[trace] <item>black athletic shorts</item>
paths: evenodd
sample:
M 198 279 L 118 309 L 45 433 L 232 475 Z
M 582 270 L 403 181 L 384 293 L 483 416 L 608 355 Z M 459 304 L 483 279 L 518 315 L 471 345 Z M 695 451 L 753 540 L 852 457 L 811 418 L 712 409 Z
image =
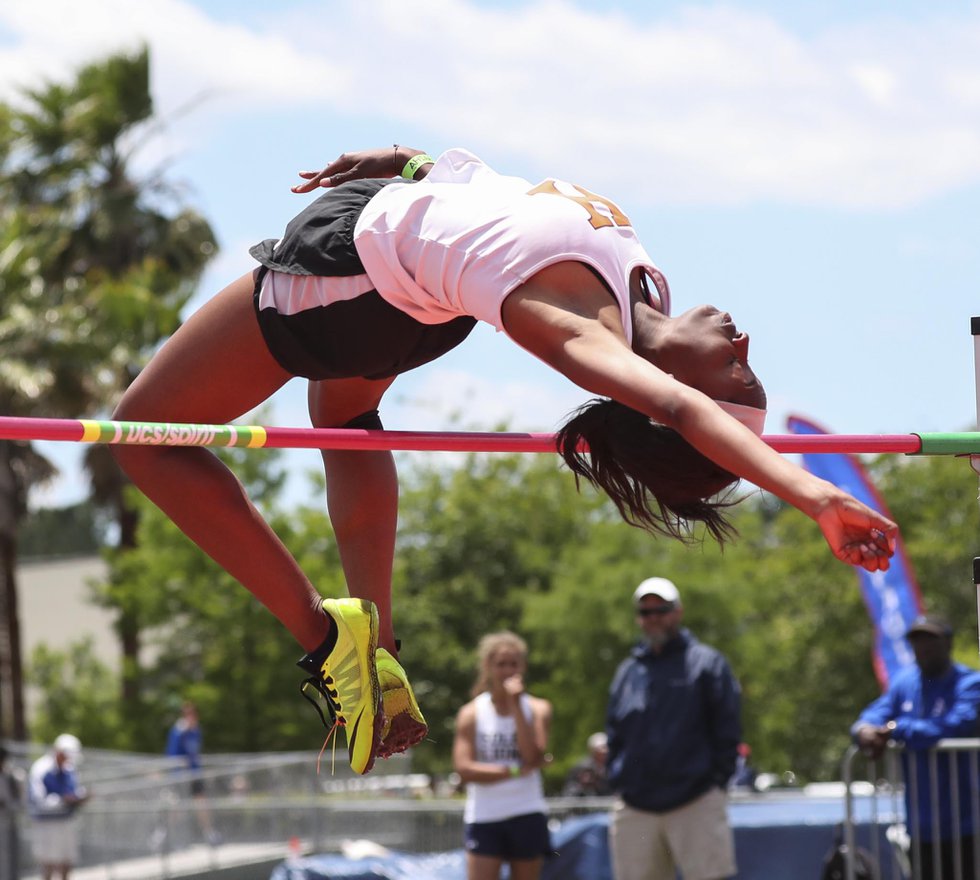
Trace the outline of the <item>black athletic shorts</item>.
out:
M 551 855 L 552 848 L 546 815 L 539 813 L 532 813 L 493 822 L 469 823 L 465 825 L 465 849 L 470 853 L 505 859 L 534 859 Z
M 392 181 L 371 179 L 351 182 L 326 191 L 288 224 L 281 240 L 267 239 L 249 250 L 262 266 L 257 272 L 253 298 L 261 330 L 272 355 L 291 374 L 312 379 L 363 378 L 378 379 L 394 376 L 436 359 L 463 341 L 475 325 L 476 319 L 462 316 L 442 324 L 423 324 L 386 302 L 375 289 L 349 299 L 311 308 L 292 314 L 281 314 L 274 308 L 261 308 L 259 299 L 265 274 L 270 270 L 296 275 L 334 277 L 366 274 L 353 242 L 355 222 L 370 198 Z

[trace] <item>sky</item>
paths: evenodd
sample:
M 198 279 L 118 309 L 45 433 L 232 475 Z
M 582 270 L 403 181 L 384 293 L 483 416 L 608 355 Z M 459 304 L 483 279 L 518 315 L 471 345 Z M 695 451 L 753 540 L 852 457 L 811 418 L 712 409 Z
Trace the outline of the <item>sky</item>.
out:
M 160 166 L 216 230 L 221 247 L 189 309 L 253 266 L 247 247 L 280 231 L 311 197 L 289 192 L 299 170 L 320 168 L 343 151 L 400 143 L 431 152 L 464 146 L 502 172 L 530 179 L 562 177 L 618 202 L 671 284 L 675 314 L 707 301 L 729 312 L 751 339 L 750 357 L 771 401 L 767 433 L 784 433 L 787 414 L 800 414 L 838 433 L 897 433 L 967 430 L 976 425 L 976 387 L 969 319 L 980 307 L 980 2 L 797 2 L 620 2 L 432 0 L 411 6 L 386 0 L 260 3 L 248 0 L 5 0 L 0 6 L 0 100 L 17 101 L 20 88 L 70 78 L 79 65 L 147 43 L 151 51 L 151 88 L 162 127 L 138 152 L 137 168 L 148 174 Z M 480 326 L 462 346 L 437 362 L 398 378 L 382 407 L 386 428 L 416 430 L 487 429 L 505 422 L 512 430 L 551 431 L 588 395 L 488 328 Z M 34 504 L 75 502 L 86 495 L 75 445 L 43 444 L 63 469 L 61 479 L 33 499 Z M 277 394 L 263 422 L 306 427 L 305 387 L 296 379 Z M 306 451 L 287 456 L 295 473 L 317 466 L 317 454 Z

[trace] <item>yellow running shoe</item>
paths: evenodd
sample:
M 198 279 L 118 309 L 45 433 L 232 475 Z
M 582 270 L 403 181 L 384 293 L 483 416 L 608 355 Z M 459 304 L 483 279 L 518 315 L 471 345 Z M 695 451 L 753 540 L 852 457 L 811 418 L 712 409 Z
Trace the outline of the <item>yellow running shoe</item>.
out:
M 401 665 L 385 648 L 377 648 L 376 663 L 381 692 L 384 719 L 379 756 L 385 758 L 404 751 L 422 741 L 427 734 L 428 728 L 417 702 L 412 688 Z
M 356 773 L 365 774 L 371 770 L 381 745 L 381 730 L 384 719 L 381 709 L 381 696 L 375 660 L 379 626 L 378 612 L 374 604 L 368 600 L 345 598 L 323 600 L 323 608 L 336 624 L 336 636 L 331 635 L 317 650 L 303 657 L 297 665 L 312 675 L 301 686 L 302 693 L 317 707 L 325 726 L 329 726 L 317 702 L 306 693 L 312 687 L 323 697 L 334 720 L 333 727 L 342 726 L 345 730 L 351 767 Z

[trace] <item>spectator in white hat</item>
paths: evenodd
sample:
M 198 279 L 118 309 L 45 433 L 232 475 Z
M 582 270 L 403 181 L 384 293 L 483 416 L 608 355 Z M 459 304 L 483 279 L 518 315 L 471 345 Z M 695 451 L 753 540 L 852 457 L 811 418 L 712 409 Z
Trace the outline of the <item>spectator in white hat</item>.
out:
M 75 735 L 64 733 L 56 738 L 50 752 L 35 761 L 30 770 L 28 791 L 30 812 L 32 819 L 32 839 L 34 856 L 41 868 L 43 880 L 68 880 L 71 871 L 78 859 L 77 809 L 88 799 L 88 793 L 78 782 L 76 767 L 81 755 L 81 743 Z
M 609 782 L 618 796 L 610 823 L 610 842 L 615 880 L 674 880 L 678 870 L 684 880 L 720 880 L 736 875 L 734 843 L 726 812 L 728 782 L 734 772 L 741 734 L 739 686 L 723 654 L 697 641 L 682 625 L 683 609 L 678 588 L 667 578 L 653 577 L 643 581 L 632 594 L 642 639 L 620 666 L 611 685 L 607 718 Z
M 609 795 L 611 791 L 607 777 L 607 760 L 608 752 L 607 735 L 603 732 L 595 732 L 587 738 L 588 755 L 572 767 L 567 776 L 562 792 L 563 796 L 593 797 Z

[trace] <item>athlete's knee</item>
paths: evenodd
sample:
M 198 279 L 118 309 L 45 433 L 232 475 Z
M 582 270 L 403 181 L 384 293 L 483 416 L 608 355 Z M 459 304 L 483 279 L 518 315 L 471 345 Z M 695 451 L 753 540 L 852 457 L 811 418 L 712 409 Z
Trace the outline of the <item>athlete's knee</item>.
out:
M 344 429 L 379 430 L 383 430 L 383 427 L 378 408 L 374 408 L 358 415 L 339 426 Z
M 156 466 L 156 459 L 167 447 L 132 443 L 118 443 L 109 445 L 110 453 L 123 471 L 136 483 L 140 483 L 145 471 L 152 473 Z M 112 413 L 112 419 L 120 423 L 149 421 L 145 413 L 145 407 L 140 407 L 136 394 L 126 392 Z

